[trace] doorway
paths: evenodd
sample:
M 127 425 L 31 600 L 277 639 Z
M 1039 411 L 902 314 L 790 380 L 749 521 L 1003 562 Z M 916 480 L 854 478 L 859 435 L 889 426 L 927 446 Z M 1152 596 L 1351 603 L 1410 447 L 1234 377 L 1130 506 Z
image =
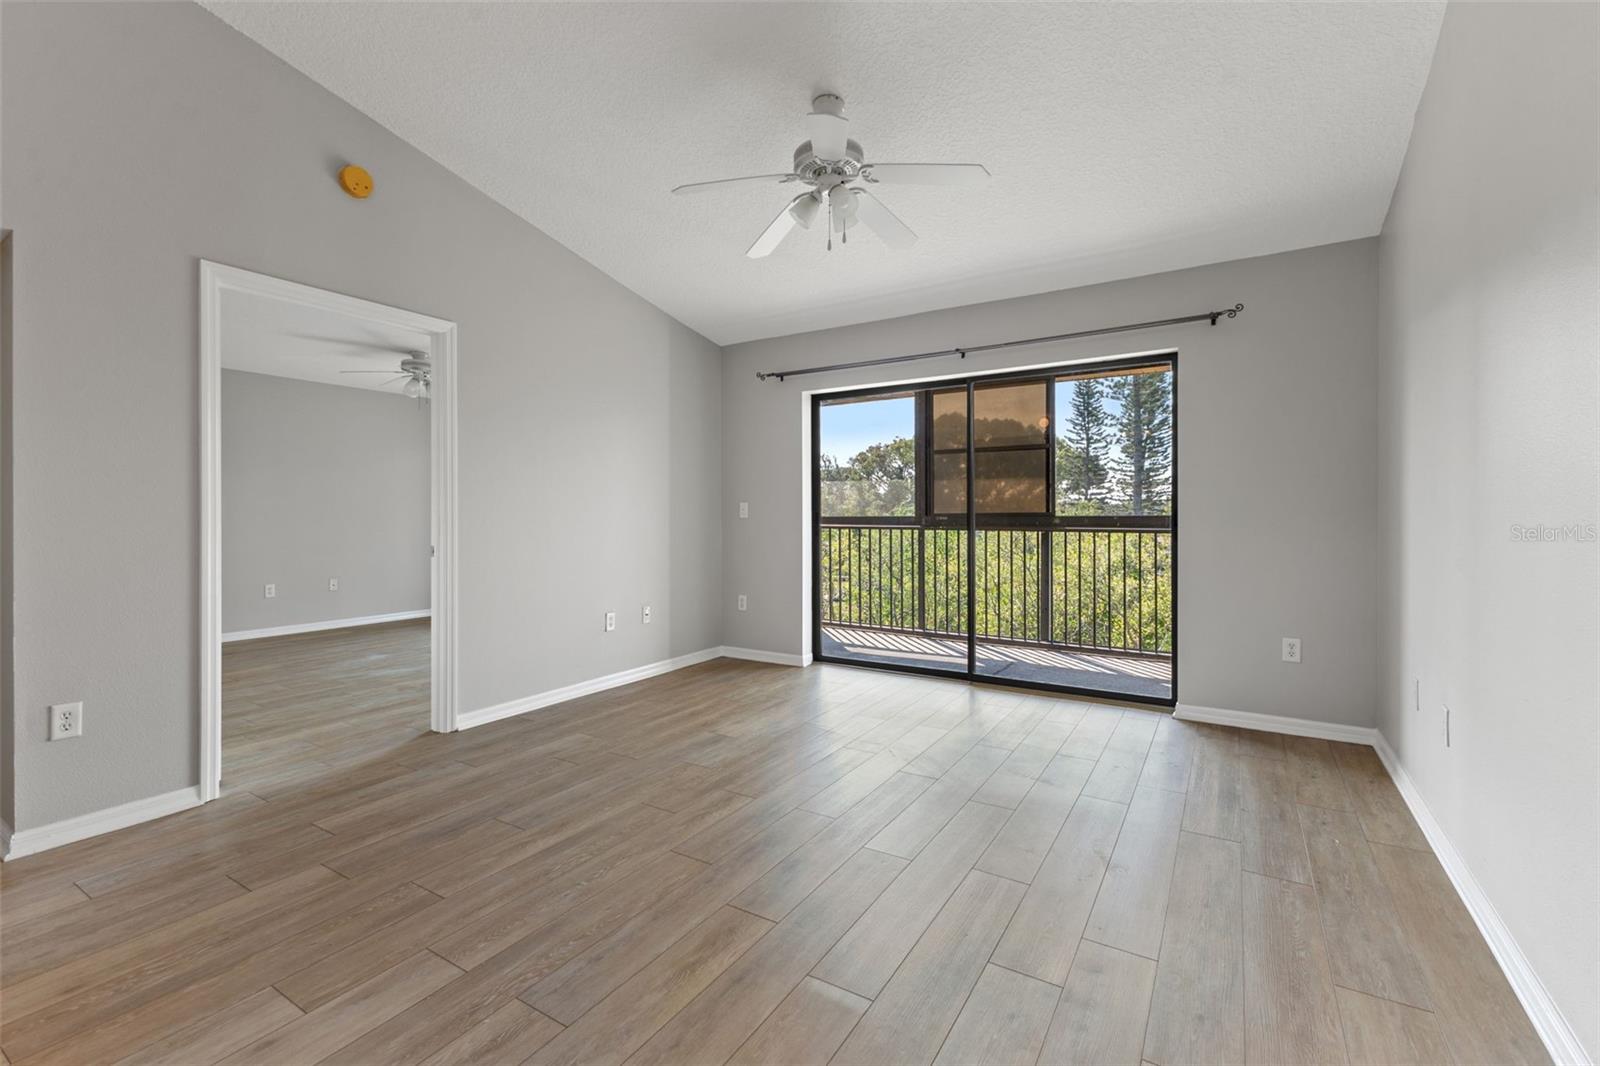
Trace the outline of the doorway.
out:
M 455 408 L 456 326 L 451 322 L 223 265 L 201 261 L 201 604 L 200 781 L 203 801 L 222 794 L 225 729 L 229 733 L 230 780 L 254 771 L 265 780 L 290 781 L 361 758 L 355 737 L 375 738 L 374 750 L 423 732 L 455 729 Z
M 1171 354 L 813 396 L 813 644 L 817 659 L 1172 706 L 1176 701 L 1177 421 L 1175 352 Z

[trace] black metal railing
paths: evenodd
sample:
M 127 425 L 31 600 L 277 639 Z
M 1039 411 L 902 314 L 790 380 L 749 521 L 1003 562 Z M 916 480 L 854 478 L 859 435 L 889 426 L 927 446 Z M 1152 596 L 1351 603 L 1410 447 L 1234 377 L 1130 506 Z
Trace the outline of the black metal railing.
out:
M 1172 653 L 1172 531 L 1165 529 L 984 528 L 977 531 L 974 627 L 978 638 L 1003 643 L 1050 645 L 1166 656 Z M 906 525 L 824 524 L 819 529 L 818 573 L 822 623 L 965 639 L 967 611 L 967 531 Z

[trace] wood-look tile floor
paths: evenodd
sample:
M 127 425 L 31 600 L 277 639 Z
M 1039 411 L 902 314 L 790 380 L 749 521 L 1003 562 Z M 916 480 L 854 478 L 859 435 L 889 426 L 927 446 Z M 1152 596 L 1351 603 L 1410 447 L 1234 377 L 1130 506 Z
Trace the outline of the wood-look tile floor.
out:
M 426 628 L 410 626 L 229 648 L 226 795 L 191 812 L 4 865 L 0 883 L 0 1044 L 9 1063 L 926 1063 L 1545 1062 L 1527 1019 L 1373 752 L 1364 748 L 1188 724 L 1157 713 L 837 666 L 799 670 L 721 660 L 455 735 L 426 734 Z

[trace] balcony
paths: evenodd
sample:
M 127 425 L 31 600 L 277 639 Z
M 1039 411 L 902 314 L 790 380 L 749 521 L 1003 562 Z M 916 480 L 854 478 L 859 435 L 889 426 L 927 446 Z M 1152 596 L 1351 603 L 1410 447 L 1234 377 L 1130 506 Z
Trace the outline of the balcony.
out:
M 1172 697 L 1173 609 L 1171 528 L 1113 528 L 1075 524 L 1065 516 L 1028 524 L 986 525 L 978 530 L 974 559 L 976 675 L 996 680 L 1046 684 L 1161 701 Z M 829 659 L 963 672 L 967 671 L 967 530 L 909 523 L 823 520 L 818 529 L 818 599 L 821 654 Z

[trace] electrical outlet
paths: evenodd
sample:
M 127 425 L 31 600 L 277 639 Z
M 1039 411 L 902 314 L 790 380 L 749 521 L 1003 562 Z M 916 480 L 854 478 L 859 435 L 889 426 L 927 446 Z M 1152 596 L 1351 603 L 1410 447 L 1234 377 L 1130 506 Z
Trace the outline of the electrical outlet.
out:
M 328 580 L 328 591 L 333 592 L 337 592 L 339 589 L 339 578 L 333 577 Z
M 81 737 L 83 732 L 83 706 L 81 702 L 73 702 L 50 706 L 50 741 Z
M 739 519 L 748 519 L 749 515 L 749 506 L 748 502 L 742 501 L 739 504 Z
M 264 585 L 264 598 L 275 598 L 276 594 L 276 585 L 272 583 L 268 583 Z
M 647 625 L 651 623 L 651 607 L 648 605 L 643 605 L 641 613 L 641 619 L 642 623 Z
M 748 605 L 747 596 L 741 593 L 737 598 L 737 609 L 740 611 L 746 611 Z
M 1302 648 L 1300 639 L 1296 637 L 1285 637 L 1282 641 L 1282 661 L 1288 663 L 1301 663 Z
M 616 612 L 606 612 L 604 618 L 604 631 L 609 632 L 616 630 Z

